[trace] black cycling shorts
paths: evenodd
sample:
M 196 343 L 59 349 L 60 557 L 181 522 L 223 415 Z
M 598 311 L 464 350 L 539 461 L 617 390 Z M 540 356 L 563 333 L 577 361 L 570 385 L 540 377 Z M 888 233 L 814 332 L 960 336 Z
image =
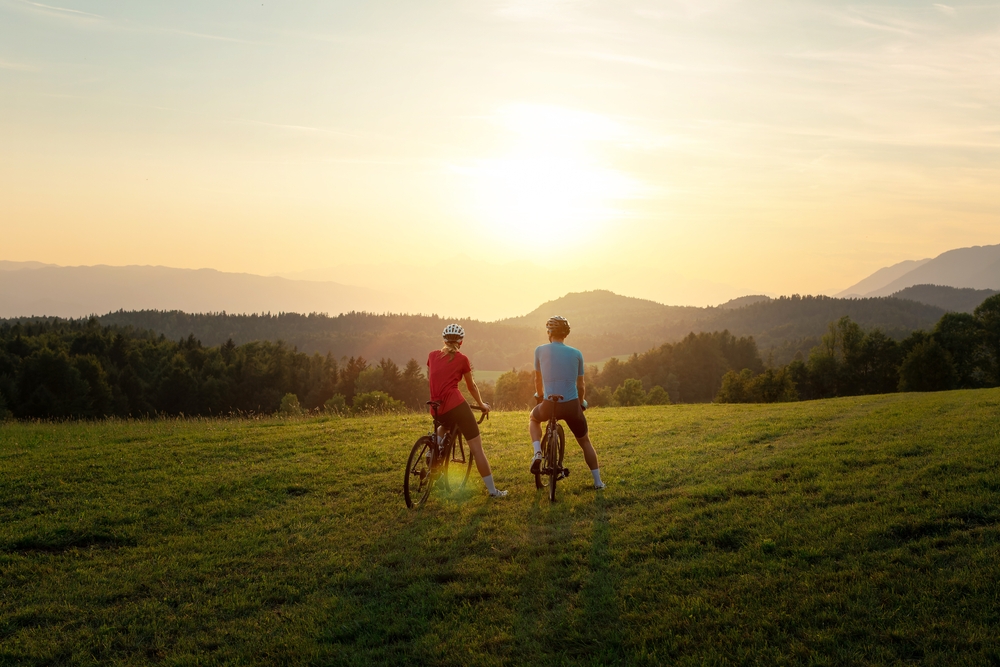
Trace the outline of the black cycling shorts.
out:
M 447 430 L 451 430 L 456 424 L 466 440 L 470 440 L 480 435 L 480 430 L 470 405 L 466 402 L 462 402 L 460 405 L 445 413 L 438 415 L 438 419 Z
M 556 403 L 546 400 L 535 406 L 531 413 L 531 419 L 541 423 L 548 421 L 551 417 L 554 406 L 556 418 L 565 421 L 575 437 L 579 439 L 587 435 L 588 431 L 588 424 L 582 408 L 581 403 L 577 398 L 569 401 Z

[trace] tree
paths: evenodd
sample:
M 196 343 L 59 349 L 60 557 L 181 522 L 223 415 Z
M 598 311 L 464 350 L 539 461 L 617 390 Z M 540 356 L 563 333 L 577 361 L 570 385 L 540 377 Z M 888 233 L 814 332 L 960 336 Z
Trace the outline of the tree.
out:
M 379 391 L 357 394 L 354 398 L 352 409 L 355 414 L 365 415 L 395 413 L 404 411 L 405 407 L 403 403 L 393 399 L 386 393 Z
M 349 410 L 344 396 L 340 394 L 335 394 L 324 403 L 324 411 L 331 414 L 344 415 L 348 414 Z
M 626 407 L 642 405 L 646 402 L 646 394 L 642 387 L 642 383 L 638 379 L 630 378 L 625 380 L 615 391 L 613 395 L 614 403 L 619 406 Z
M 983 325 L 974 315 L 967 313 L 946 313 L 938 322 L 934 331 L 935 338 L 950 355 L 958 373 L 959 386 L 970 388 L 988 386 L 992 372 L 992 361 L 990 352 L 986 344 Z
M 427 379 L 424 375 L 422 368 L 415 358 L 411 358 L 407 363 L 402 373 L 398 398 L 409 408 L 413 410 L 419 410 L 424 408 L 426 403 L 429 399 L 429 387 Z
M 356 392 L 356 382 L 363 371 L 368 368 L 368 364 L 364 357 L 350 357 L 344 365 L 340 375 L 338 386 L 338 393 L 343 394 L 348 401 L 351 402 Z
M 899 385 L 899 391 L 940 391 L 954 388 L 958 380 L 958 376 L 951 358 L 947 351 L 934 338 L 930 337 L 914 346 L 904 360 L 899 371 L 900 378 Z
M 752 372 L 748 369 L 743 369 L 741 372 L 729 371 L 723 376 L 720 390 L 716 397 L 716 402 L 723 403 L 748 403 L 753 402 L 750 396 L 750 386 L 753 377 Z
M 787 367 L 779 368 L 766 368 L 762 374 L 754 376 L 749 369 L 745 369 L 738 374 L 732 371 L 728 372 L 723 379 L 720 391 L 715 400 L 720 403 L 768 403 L 794 401 L 799 399 L 792 376 Z
M 494 391 L 496 407 L 505 410 L 519 410 L 533 407 L 536 403 L 534 397 L 535 389 L 533 371 L 519 371 L 512 369 L 511 371 L 504 373 L 497 378 Z
M 588 386 L 586 394 L 586 399 L 589 407 L 604 407 L 612 405 L 613 401 L 612 391 L 607 387 L 592 387 Z
M 298 397 L 293 393 L 287 393 L 281 398 L 279 409 L 279 413 L 284 416 L 300 416 L 302 411 Z
M 656 385 L 651 388 L 647 394 L 646 399 L 646 404 L 651 405 L 669 405 L 671 402 L 669 394 L 663 387 Z
M 20 399 L 15 415 L 20 417 L 39 418 L 59 418 L 92 416 L 92 405 L 88 398 L 89 386 L 64 350 L 55 352 L 47 348 L 42 348 L 24 359 L 17 380 L 17 393 Z
M 986 362 L 990 370 L 988 382 L 992 385 L 1000 384 L 1000 293 L 983 301 L 974 311 L 974 316 L 981 328 L 985 347 L 989 353 L 990 359 Z
M 703 333 L 696 334 L 692 333 L 674 347 L 674 356 L 679 382 L 680 402 L 707 402 L 713 400 L 721 386 L 722 377 L 731 368 L 721 348 L 733 338 L 727 331 L 709 334 Z

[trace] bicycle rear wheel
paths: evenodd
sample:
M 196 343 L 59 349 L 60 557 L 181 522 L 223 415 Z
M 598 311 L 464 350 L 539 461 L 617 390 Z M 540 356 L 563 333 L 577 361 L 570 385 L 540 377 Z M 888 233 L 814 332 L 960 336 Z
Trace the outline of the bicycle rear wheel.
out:
M 559 445 L 557 432 L 552 432 L 549 437 L 547 448 L 546 468 L 547 468 L 549 498 L 551 502 L 555 502 L 556 491 L 556 487 L 560 472 L 558 452 L 559 452 Z
M 433 483 L 432 467 L 428 462 L 428 455 L 432 453 L 433 439 L 429 436 L 423 436 L 416 441 L 410 453 L 404 478 L 404 498 L 408 509 L 421 505 L 426 501 Z
M 545 487 L 547 483 L 546 478 L 542 473 L 543 464 L 547 461 L 547 448 L 548 438 L 544 437 L 541 442 L 542 464 L 539 465 L 539 472 L 534 473 L 536 488 L 537 491 Z

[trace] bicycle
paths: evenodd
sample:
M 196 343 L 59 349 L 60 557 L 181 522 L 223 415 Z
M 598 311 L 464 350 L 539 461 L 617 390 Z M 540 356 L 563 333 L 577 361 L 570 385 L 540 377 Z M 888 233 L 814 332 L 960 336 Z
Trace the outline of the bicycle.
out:
M 542 463 L 538 472 L 534 474 L 535 478 L 536 489 L 541 489 L 547 486 L 550 501 L 555 502 L 557 481 L 569 476 L 570 470 L 563 467 L 563 462 L 565 450 L 565 432 L 563 426 L 558 423 L 555 406 L 564 397 L 560 395 L 552 395 L 547 398 L 553 402 L 553 408 L 541 442 L 542 454 Z
M 474 458 L 469 450 L 469 456 L 466 456 L 465 440 L 458 426 L 454 426 L 445 434 L 442 442 L 438 443 L 437 432 L 442 425 L 437 416 L 437 410 L 441 403 L 437 401 L 430 401 L 426 404 L 432 408 L 433 427 L 431 432 L 417 439 L 410 452 L 404 477 L 404 498 L 408 508 L 422 505 L 428 498 L 431 490 L 438 481 L 442 479 L 446 490 L 451 490 L 447 472 L 450 463 L 466 465 L 465 474 L 459 489 L 464 489 L 474 464 Z M 469 406 L 474 410 L 484 412 L 477 422 L 480 425 L 489 414 L 477 406 Z

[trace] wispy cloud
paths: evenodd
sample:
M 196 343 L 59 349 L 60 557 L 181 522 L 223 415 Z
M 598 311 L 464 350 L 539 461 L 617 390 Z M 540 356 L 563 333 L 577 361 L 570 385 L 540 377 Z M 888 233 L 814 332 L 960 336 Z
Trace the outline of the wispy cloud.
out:
M 34 66 L 22 63 L 12 62 L 0 59 L 0 69 L 19 71 L 37 71 L 38 68 Z
M 52 12 L 59 12 L 103 20 L 105 17 L 96 14 L 68 8 L 53 6 L 35 2 L 29 0 L 25 0 L 24 4 Z
M 719 66 L 692 64 L 685 64 L 662 60 L 658 60 L 625 54 L 609 52 L 585 51 L 547 51 L 555 55 L 574 58 L 580 58 L 612 63 L 665 72 L 737 73 L 746 71 L 742 68 L 727 66 Z
M 150 29 L 156 32 L 166 33 L 211 40 L 245 44 L 261 44 L 262 42 L 218 35 L 175 29 Z
M 35 2 L 31 0 L 20 0 L 19 5 L 36 13 L 89 25 L 100 24 L 105 28 L 125 32 L 170 34 L 216 41 L 247 44 L 260 44 L 260 42 L 228 36 L 174 28 L 147 25 L 114 19 L 106 16 L 69 8 L 62 7 Z
M 354 132 L 350 132 L 319 127 L 290 124 L 273 123 L 251 119 L 239 118 L 233 120 L 238 122 L 269 127 L 286 130 L 326 134 L 354 138 L 365 138 L 363 134 Z
M 940 11 L 945 14 L 950 15 L 956 15 L 956 9 L 951 6 L 943 4 L 935 3 L 933 6 Z

